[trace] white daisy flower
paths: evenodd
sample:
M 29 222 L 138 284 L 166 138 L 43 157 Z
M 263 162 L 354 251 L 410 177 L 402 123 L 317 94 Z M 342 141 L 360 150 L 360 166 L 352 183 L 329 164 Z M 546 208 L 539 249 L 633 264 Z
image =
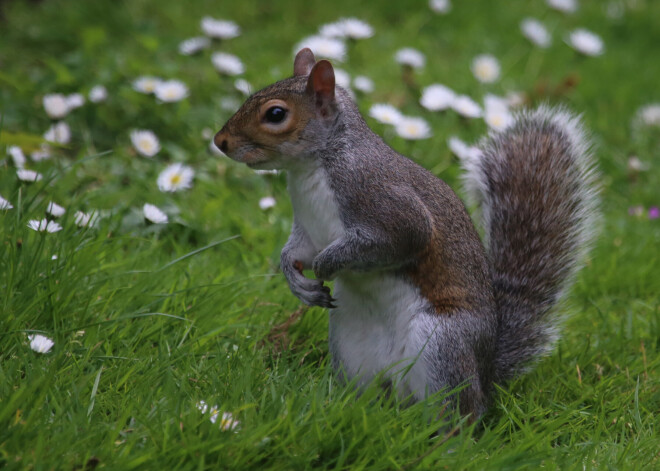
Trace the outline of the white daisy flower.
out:
M 183 82 L 176 80 L 170 80 L 166 81 L 158 82 L 154 91 L 156 98 L 162 102 L 177 102 L 187 97 L 189 92 L 188 88 Z
M 478 118 L 482 116 L 482 111 L 480 106 L 473 100 L 469 96 L 465 95 L 457 95 L 451 105 L 451 108 L 462 116 L 468 118 Z
M 638 110 L 637 114 L 642 123 L 648 126 L 660 126 L 660 103 L 653 103 L 645 105 Z
M 89 91 L 88 96 L 89 100 L 93 103 L 98 103 L 102 102 L 106 100 L 108 96 L 106 87 L 102 85 L 96 85 Z
M 452 153 L 456 155 L 460 160 L 465 161 L 476 161 L 482 156 L 482 151 L 478 147 L 474 146 L 470 146 L 456 136 L 451 136 L 448 141 L 448 145 Z
M 43 97 L 43 105 L 45 110 L 49 117 L 56 119 L 62 118 L 68 114 L 70 110 L 69 106 L 67 102 L 67 98 L 61 94 L 48 94 Z
M 228 431 L 236 429 L 239 426 L 240 422 L 234 419 L 231 413 L 225 411 L 222 415 L 219 426 L 222 431 Z
M 497 80 L 500 75 L 500 64 L 494 56 L 487 54 L 476 56 L 471 64 L 471 69 L 475 77 L 482 83 L 491 83 Z
M 259 204 L 260 209 L 265 210 L 274 207 L 276 203 L 276 201 L 273 197 L 269 196 L 260 199 Z
M 205 37 L 195 37 L 184 40 L 179 43 L 178 50 L 180 54 L 188 56 L 195 54 L 210 46 L 210 42 L 209 38 Z
M 371 106 L 369 112 L 369 116 L 375 119 L 381 123 L 395 125 L 402 120 L 403 116 L 400 111 L 393 106 L 388 104 L 375 104 Z
M 419 50 L 412 48 L 404 48 L 396 51 L 395 58 L 396 62 L 402 65 L 409 66 L 413 68 L 423 68 L 425 65 L 425 57 Z
M 404 116 L 395 126 L 396 133 L 401 137 L 405 139 L 412 140 L 425 139 L 431 137 L 431 129 L 427 121 L 419 117 L 406 117 Z
M 226 75 L 233 76 L 243 74 L 245 70 L 243 63 L 238 57 L 232 54 L 221 52 L 215 52 L 211 58 L 212 62 L 217 71 Z
M 35 171 L 26 169 L 17 169 L 17 175 L 20 180 L 28 182 L 36 182 L 42 180 L 43 176 L 39 173 Z
M 492 129 L 496 131 L 502 131 L 511 125 L 514 121 L 513 117 L 507 108 L 498 106 L 490 107 L 486 106 L 484 114 L 484 119 L 487 125 Z
M 594 33 L 585 29 L 577 29 L 571 32 L 567 40 L 568 44 L 577 51 L 588 56 L 598 56 L 604 53 L 604 44 L 601 38 Z
M 36 150 L 31 153 L 30 156 L 33 161 L 37 162 L 49 159 L 52 157 L 51 148 L 46 144 L 42 144 L 39 149 Z
M 632 172 L 641 172 L 650 170 L 650 165 L 641 161 L 637 156 L 632 156 L 628 158 L 627 166 L 628 170 Z
M 132 84 L 132 88 L 137 91 L 141 93 L 150 94 L 155 92 L 156 88 L 162 81 L 160 78 L 151 76 L 141 76 L 134 80 Z
M 71 131 L 69 125 L 63 121 L 59 121 L 51 126 L 46 132 L 43 136 L 45 140 L 51 142 L 61 144 L 69 144 L 71 137 Z
M 33 335 L 28 335 L 28 339 L 30 340 L 30 348 L 34 351 L 38 353 L 48 353 L 54 345 L 54 341 L 45 336 L 38 334 Z
M 372 93 L 374 89 L 374 84 L 372 80 L 368 77 L 364 76 L 356 76 L 353 80 L 353 85 L 355 89 L 361 92 L 366 93 Z
M 335 76 L 335 81 L 336 85 L 346 89 L 350 89 L 351 79 L 349 74 L 345 70 L 338 68 L 334 68 Z
M 433 11 L 440 14 L 444 14 L 448 13 L 451 9 L 451 4 L 450 0 L 429 0 L 429 6 L 431 9 Z
M 310 36 L 299 42 L 294 49 L 294 54 L 306 47 L 312 50 L 315 56 L 338 61 L 344 61 L 346 54 L 346 46 L 341 40 L 337 39 L 320 36 Z
M 200 410 L 202 414 L 205 414 L 208 410 L 208 406 L 206 402 L 202 400 L 200 400 L 196 405 L 196 407 Z
M 161 149 L 159 141 L 156 135 L 151 130 L 133 130 L 130 134 L 130 138 L 133 146 L 139 154 L 148 157 L 152 157 L 158 153 Z
M 495 108 L 501 108 L 508 109 L 508 104 L 507 99 L 493 94 L 486 94 L 484 98 L 484 109 Z
M 66 212 L 65 208 L 51 201 L 48 205 L 46 211 L 46 212 L 54 217 L 60 217 Z
M 425 88 L 420 99 L 420 104 L 425 108 L 431 111 L 436 111 L 443 110 L 450 108 L 456 96 L 455 92 L 446 86 L 439 84 L 434 84 Z
M 11 156 L 13 163 L 16 168 L 24 168 L 25 162 L 26 164 L 26 159 L 23 152 L 21 148 L 17 146 L 9 146 L 7 149 L 7 153 Z
M 13 205 L 7 200 L 0 196 L 0 210 L 6 210 L 13 209 Z
M 67 106 L 68 106 L 70 111 L 71 110 L 83 106 L 85 102 L 85 99 L 83 95 L 79 93 L 73 93 L 75 94 L 71 94 L 66 97 Z
M 46 232 L 53 233 L 62 230 L 62 226 L 54 221 L 49 221 L 45 218 L 39 220 L 29 220 L 27 225 L 29 228 L 39 232 Z
M 559 11 L 567 13 L 572 13 L 576 11 L 578 7 L 577 0 L 545 0 L 548 6 Z
M 339 21 L 344 32 L 344 36 L 353 39 L 365 39 L 373 36 L 374 32 L 372 27 L 367 23 L 363 21 L 356 18 L 344 18 Z
M 232 113 L 236 111 L 240 108 L 241 104 L 236 98 L 230 96 L 226 96 L 221 98 L 219 104 L 221 109 L 232 112 Z
M 157 224 L 163 224 L 168 223 L 168 216 L 161 210 L 157 206 L 147 203 L 145 203 L 143 207 L 143 213 L 145 218 L 151 222 Z
M 74 221 L 76 225 L 80 227 L 84 227 L 93 226 L 98 218 L 96 214 L 81 212 L 83 211 L 77 211 L 74 215 Z
M 159 175 L 157 180 L 157 184 L 160 190 L 164 192 L 174 192 L 191 188 L 194 175 L 193 169 L 180 163 L 174 163 L 165 168 Z
M 517 108 L 521 107 L 525 104 L 526 100 L 526 96 L 524 92 L 516 91 L 511 91 L 507 93 L 507 94 L 505 99 L 508 107 L 513 108 Z
M 231 39 L 239 36 L 241 32 L 240 27 L 235 22 L 228 20 L 218 20 L 208 16 L 202 18 L 200 25 L 203 32 L 210 37 L 220 39 Z
M 520 24 L 520 28 L 523 35 L 532 43 L 542 48 L 548 48 L 551 44 L 551 36 L 545 26 L 540 21 L 533 18 L 524 18 Z
M 234 88 L 243 94 L 243 95 L 248 96 L 251 94 L 251 87 L 250 83 L 246 80 L 241 78 L 242 79 L 237 79 L 234 83 Z
M 323 25 L 319 29 L 319 34 L 324 37 L 333 38 L 345 38 L 345 32 L 340 22 L 335 22 Z

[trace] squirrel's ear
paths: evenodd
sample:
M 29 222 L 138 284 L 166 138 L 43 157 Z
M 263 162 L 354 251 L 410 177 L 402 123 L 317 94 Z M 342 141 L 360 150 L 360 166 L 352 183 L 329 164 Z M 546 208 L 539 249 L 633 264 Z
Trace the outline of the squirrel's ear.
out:
M 297 54 L 294 61 L 294 76 L 305 76 L 309 74 L 315 64 L 315 58 L 311 49 L 307 48 L 302 48 Z
M 315 64 L 310 73 L 307 85 L 307 92 L 313 95 L 316 107 L 322 116 L 327 116 L 335 104 L 335 77 L 334 70 L 330 62 L 326 60 L 320 60 Z

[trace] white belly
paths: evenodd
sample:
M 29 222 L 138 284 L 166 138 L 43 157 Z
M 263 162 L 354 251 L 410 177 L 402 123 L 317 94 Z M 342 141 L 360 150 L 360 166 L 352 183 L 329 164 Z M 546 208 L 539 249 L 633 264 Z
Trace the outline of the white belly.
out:
M 301 225 L 309 236 L 317 251 L 321 251 L 335 240 L 341 237 L 344 233 L 344 229 L 334 195 L 324 171 L 321 167 L 311 163 L 303 167 L 299 167 L 289 171 L 288 188 L 290 194 L 296 222 Z
M 424 397 L 430 384 L 428 369 L 421 350 L 435 348 L 434 321 L 429 304 L 419 293 L 418 289 L 406 281 L 387 274 L 353 274 L 341 275 L 335 282 L 333 295 L 337 301 L 337 308 L 330 311 L 329 330 L 330 349 L 336 366 L 342 369 L 349 379 L 357 378 L 358 384 L 365 385 L 381 373 L 392 380 L 401 397 L 413 393 L 417 399 Z

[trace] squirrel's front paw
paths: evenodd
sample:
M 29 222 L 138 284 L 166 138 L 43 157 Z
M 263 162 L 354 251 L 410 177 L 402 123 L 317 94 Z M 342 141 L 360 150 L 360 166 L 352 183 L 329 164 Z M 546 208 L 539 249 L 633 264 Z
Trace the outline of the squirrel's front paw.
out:
M 336 270 L 327 258 L 328 257 L 324 257 L 322 253 L 313 260 L 312 264 L 312 268 L 314 272 L 315 276 L 318 280 L 332 280 L 336 274 Z
M 328 308 L 335 308 L 335 302 L 330 293 L 330 288 L 324 285 L 321 280 L 314 280 L 303 277 L 296 277 L 296 280 L 289 280 L 289 286 L 293 294 L 306 304 L 310 306 L 318 306 Z

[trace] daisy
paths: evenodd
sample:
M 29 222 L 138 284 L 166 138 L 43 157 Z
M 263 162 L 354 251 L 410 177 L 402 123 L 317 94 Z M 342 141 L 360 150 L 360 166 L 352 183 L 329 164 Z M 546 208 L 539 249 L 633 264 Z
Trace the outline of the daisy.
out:
M 242 79 L 237 79 L 234 83 L 234 88 L 243 94 L 243 95 L 248 96 L 251 94 L 251 85 L 247 80 L 240 78 Z
M 643 162 L 636 156 L 631 156 L 628 160 L 627 167 L 629 171 L 634 173 L 646 171 L 650 169 L 649 165 Z
M 96 85 L 89 91 L 88 96 L 89 100 L 93 103 L 99 103 L 105 101 L 107 98 L 107 89 L 102 85 Z
M 542 48 L 548 48 L 551 44 L 551 35 L 542 23 L 538 20 L 531 18 L 526 18 L 521 21 L 520 26 L 523 35 L 532 43 Z
M 521 107 L 525 104 L 526 100 L 526 96 L 524 92 L 516 91 L 508 92 L 505 99 L 508 107 L 513 108 L 517 108 Z
M 68 114 L 70 110 L 69 106 L 67 102 L 67 98 L 61 94 L 48 94 L 43 97 L 43 105 L 45 110 L 49 117 L 56 119 L 62 118 Z
M 152 157 L 157 154 L 160 150 L 159 140 L 153 132 L 149 130 L 134 130 L 130 133 L 130 137 L 132 144 L 138 153 L 146 157 Z
M 43 176 L 39 173 L 32 170 L 24 169 L 17 169 L 17 175 L 20 180 L 28 182 L 34 182 L 42 180 Z
M 372 27 L 367 23 L 363 21 L 356 18 L 346 18 L 338 20 L 344 33 L 344 36 L 353 39 L 365 39 L 373 36 L 374 32 Z
M 221 98 L 219 104 L 220 104 L 220 108 L 226 111 L 234 112 L 238 110 L 242 103 L 235 98 L 230 96 L 226 96 Z
M 174 163 L 165 168 L 158 177 L 157 184 L 160 190 L 164 192 L 174 192 L 191 188 L 194 175 L 193 169 L 180 163 Z
M 492 129 L 496 131 L 501 131 L 512 125 L 514 120 L 509 110 L 505 107 L 497 106 L 485 107 L 484 119 L 487 125 Z
M 52 216 L 55 217 L 60 217 L 67 211 L 63 207 L 51 201 L 47 207 L 46 212 Z
M 207 16 L 202 19 L 200 25 L 203 32 L 210 37 L 220 39 L 231 39 L 239 36 L 241 32 L 240 27 L 235 22 L 227 20 L 217 20 L 211 17 Z
M 353 85 L 355 89 L 361 92 L 365 93 L 369 93 L 373 92 L 374 88 L 374 84 L 372 80 L 368 77 L 364 76 L 356 76 L 353 80 Z
M 206 402 L 202 400 L 200 400 L 196 405 L 196 407 L 200 410 L 202 414 L 205 414 L 207 412 L 208 408 L 208 406 Z
M 97 219 L 96 215 L 91 213 L 86 213 L 81 211 L 77 211 L 74 215 L 74 221 L 78 227 L 86 227 L 94 225 Z
M 491 83 L 497 80 L 500 75 L 500 66 L 497 60 L 494 56 L 487 54 L 476 56 L 471 64 L 471 69 L 475 77 L 482 83 Z
M 585 29 L 577 29 L 571 32 L 566 42 L 577 51 L 588 56 L 598 56 L 604 53 L 604 44 L 601 38 L 596 34 Z
M 404 139 L 412 140 L 425 139 L 430 137 L 432 133 L 429 125 L 423 118 L 417 117 L 403 117 L 396 125 L 395 129 L 397 134 Z
M 224 412 L 220 421 L 219 426 L 222 431 L 227 431 L 236 429 L 239 426 L 240 422 L 234 419 L 232 414 L 228 412 Z M 212 417 L 212 422 L 215 423 L 214 417 Z
M 157 206 L 147 203 L 143 207 L 143 213 L 145 218 L 151 222 L 157 224 L 163 224 L 168 223 L 168 216 L 161 210 Z
M 395 125 L 402 120 L 403 116 L 400 111 L 393 106 L 388 104 L 373 104 L 369 111 L 369 115 L 376 120 L 381 123 Z
M 34 351 L 40 353 L 48 353 L 54 345 L 54 342 L 49 338 L 45 336 L 38 334 L 33 335 L 28 335 L 28 339 L 30 340 L 30 348 Z
M 437 111 L 446 109 L 450 107 L 456 96 L 456 94 L 449 88 L 440 84 L 434 84 L 425 88 L 420 99 L 420 104 L 425 108 L 431 111 Z
M 30 155 L 31 159 L 36 162 L 42 161 L 51 158 L 51 147 L 46 144 L 42 144 L 39 149 L 33 151 Z
M 13 209 L 13 205 L 7 200 L 0 196 L 0 210 L 6 210 Z
M 245 70 L 242 62 L 237 56 L 227 53 L 221 52 L 217 52 L 213 54 L 211 59 L 213 64 L 217 71 L 223 74 L 231 76 L 243 74 Z
M 567 13 L 572 13 L 576 11 L 578 6 L 576 0 L 546 0 L 548 6 L 559 11 Z
M 396 51 L 395 58 L 396 62 L 402 65 L 407 66 L 414 68 L 421 68 L 425 66 L 425 57 L 420 51 L 413 48 L 404 48 Z
M 468 118 L 478 118 L 482 116 L 482 111 L 479 105 L 468 96 L 466 95 L 457 95 L 451 104 L 451 108 L 462 116 Z
M 156 98 L 162 102 L 177 102 L 187 97 L 189 92 L 187 87 L 183 82 L 176 80 L 170 80 L 166 81 L 158 82 L 154 91 Z
M 15 167 L 21 169 L 19 168 L 24 168 L 25 162 L 26 164 L 26 159 L 23 152 L 21 148 L 17 146 L 10 146 L 7 148 L 7 152 L 11 157 Z
M 639 109 L 637 113 L 639 117 L 643 124 L 650 126 L 660 126 L 660 103 L 654 103 L 643 106 Z
M 345 32 L 340 22 L 336 22 L 323 25 L 319 28 L 319 35 L 330 38 L 345 38 Z
M 453 154 L 457 156 L 460 160 L 467 161 L 476 161 L 481 157 L 482 153 L 479 148 L 474 146 L 470 146 L 456 136 L 449 137 L 448 144 L 449 148 Z
M 188 56 L 195 54 L 206 48 L 210 46 L 210 40 L 206 37 L 195 37 L 184 40 L 179 44 L 178 49 L 180 54 Z
M 310 36 L 299 42 L 294 49 L 294 54 L 306 47 L 312 50 L 315 56 L 321 57 L 338 61 L 343 61 L 346 55 L 346 46 L 341 40 L 320 36 Z
M 273 197 L 269 196 L 260 199 L 259 204 L 260 209 L 265 210 L 274 207 L 276 203 L 276 201 Z
M 451 9 L 451 4 L 450 0 L 429 0 L 429 6 L 431 9 L 433 11 L 440 14 L 444 14 L 448 13 Z
M 85 99 L 83 95 L 79 93 L 75 93 L 67 96 L 66 99 L 67 105 L 70 111 L 71 110 L 77 108 L 78 108 L 84 105 Z
M 27 225 L 29 228 L 39 232 L 43 232 L 45 231 L 51 233 L 57 232 L 62 230 L 62 226 L 54 221 L 49 221 L 45 218 L 39 220 L 29 220 Z
M 141 93 L 150 94 L 155 92 L 156 88 L 162 81 L 162 79 L 156 77 L 150 76 L 142 76 L 133 81 L 132 86 L 133 89 Z
M 350 88 L 351 79 L 349 74 L 343 69 L 336 68 L 334 69 L 335 75 L 335 81 L 336 85 L 346 89 Z
M 59 121 L 51 126 L 46 132 L 43 136 L 45 140 L 51 142 L 61 144 L 69 144 L 71 137 L 71 133 L 69 125 L 63 121 Z

